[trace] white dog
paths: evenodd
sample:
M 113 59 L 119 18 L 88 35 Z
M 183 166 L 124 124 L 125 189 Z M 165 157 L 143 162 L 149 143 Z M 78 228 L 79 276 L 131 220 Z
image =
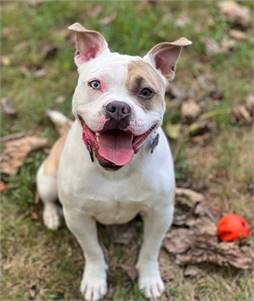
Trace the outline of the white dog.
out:
M 57 229 L 59 225 L 59 215 L 55 201 L 59 196 L 67 226 L 77 239 L 81 246 L 86 260 L 81 288 L 86 300 L 99 300 L 106 294 L 107 288 L 106 274 L 107 266 L 97 236 L 96 221 L 107 225 L 126 223 L 140 213 L 144 221 L 144 239 L 137 263 L 139 275 L 139 286 L 147 298 L 158 298 L 164 290 L 157 261 L 161 244 L 165 234 L 171 224 L 174 208 L 174 198 L 175 182 L 172 158 L 168 142 L 161 128 L 165 106 L 164 94 L 168 81 L 174 79 L 177 61 L 182 47 L 192 44 L 185 38 L 181 38 L 176 41 L 156 44 L 144 57 L 123 55 L 111 52 L 104 38 L 100 33 L 86 29 L 77 22 L 68 28 L 76 34 L 76 47 L 75 62 L 78 68 L 79 77 L 73 98 L 73 113 L 76 118 L 70 130 L 61 136 L 54 146 L 48 158 L 44 161 L 37 174 L 37 185 L 40 196 L 44 203 L 44 222 L 49 229 Z

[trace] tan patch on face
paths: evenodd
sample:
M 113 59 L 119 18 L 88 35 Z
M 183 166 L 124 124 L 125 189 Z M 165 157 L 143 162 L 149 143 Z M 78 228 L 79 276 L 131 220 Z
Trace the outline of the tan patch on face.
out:
M 52 148 L 49 155 L 46 159 L 44 163 L 44 168 L 43 172 L 45 176 L 55 176 L 57 173 L 58 168 L 59 164 L 60 156 L 62 152 L 67 136 L 68 132 L 69 132 L 70 126 L 67 126 L 62 129 L 61 136 L 55 143 Z
M 129 63 L 128 68 L 128 75 L 127 77 L 126 86 L 130 93 L 134 96 L 137 103 L 139 105 L 146 110 L 155 110 L 165 106 L 164 100 L 164 96 L 165 90 L 162 80 L 153 68 L 147 63 L 141 60 L 136 60 Z M 143 99 L 138 96 L 139 92 L 144 88 L 148 88 L 152 89 L 155 93 L 151 99 Z

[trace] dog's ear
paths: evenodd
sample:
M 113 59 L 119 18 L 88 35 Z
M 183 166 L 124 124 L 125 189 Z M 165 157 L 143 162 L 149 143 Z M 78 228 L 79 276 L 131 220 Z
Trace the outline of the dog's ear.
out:
M 69 30 L 74 31 L 76 36 L 75 39 L 76 47 L 75 62 L 78 67 L 84 63 L 90 60 L 95 58 L 103 52 L 105 51 L 109 51 L 107 43 L 103 36 L 99 33 L 95 31 L 89 30 L 85 28 L 80 24 L 79 23 L 75 23 L 68 27 Z
M 193 43 L 184 37 L 181 37 L 181 38 L 173 42 L 163 42 L 156 45 L 144 56 L 144 59 L 149 62 L 153 64 L 163 75 L 166 79 L 170 81 L 174 79 L 175 75 L 177 59 L 178 59 L 181 51 L 182 47 L 184 47 L 192 44 Z

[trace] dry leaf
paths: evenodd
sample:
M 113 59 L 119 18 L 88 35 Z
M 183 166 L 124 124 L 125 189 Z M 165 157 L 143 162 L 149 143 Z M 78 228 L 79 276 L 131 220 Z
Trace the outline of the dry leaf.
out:
M 2 36 L 5 38 L 9 38 L 11 36 L 15 36 L 13 35 L 17 34 L 18 29 L 17 26 L 10 26 L 6 27 L 6 26 L 2 28 Z
M 205 51 L 208 56 L 216 55 L 217 54 L 222 52 L 221 48 L 218 42 L 212 38 L 204 38 L 203 42 L 204 42 L 205 47 Z
M 212 129 L 212 124 L 213 123 L 209 122 L 203 120 L 201 120 L 197 122 L 190 125 L 188 129 L 188 134 L 193 137 L 193 136 L 204 135 L 211 131 Z
M 26 76 L 24 77 L 29 77 L 31 75 L 31 71 L 25 66 L 21 66 L 19 69 L 22 75 Z
M 201 110 L 199 105 L 193 101 L 191 100 L 188 101 L 183 103 L 181 109 L 181 114 L 182 116 L 185 121 L 191 122 L 197 118 L 200 113 Z
M 229 37 L 230 37 L 236 40 L 237 41 L 243 41 L 247 39 L 247 36 L 245 32 L 239 30 L 231 29 L 231 31 L 230 29 L 228 33 Z
M 171 260 L 170 261 L 169 254 L 163 249 L 161 249 L 159 257 L 159 264 L 160 272 L 162 279 L 166 282 L 167 282 L 174 279 L 174 267 Z
M 86 13 L 87 16 L 91 18 L 95 18 L 99 16 L 99 14 L 103 11 L 103 7 L 101 5 L 97 5 L 93 7 L 92 8 L 87 10 Z
M 58 104 L 64 103 L 65 99 L 66 98 L 62 95 L 58 95 L 60 96 L 56 97 L 55 102 Z
M 133 265 L 123 264 L 119 264 L 118 266 L 127 273 L 127 274 L 132 281 L 134 281 L 137 277 L 137 270 Z
M 251 16 L 249 8 L 248 8 L 237 3 L 233 1 L 222 1 L 218 3 L 218 4 L 220 11 L 229 22 L 233 24 L 240 25 L 243 27 L 248 27 L 251 23 Z
M 254 93 L 253 93 L 249 95 L 248 96 L 246 100 L 246 106 L 248 110 L 249 110 L 252 115 L 253 115 L 254 111 L 253 113 L 254 109 Z
M 116 19 L 117 15 L 117 14 L 115 11 L 114 13 L 101 19 L 100 22 L 101 25 L 107 25 L 111 23 Z
M 34 203 L 31 214 L 31 218 L 34 220 L 38 220 L 40 219 L 40 215 L 42 210 L 42 201 L 41 203 L 38 191 L 36 191 Z
M 194 234 L 192 230 L 183 228 L 178 228 L 180 229 L 172 229 L 166 236 L 164 240 L 163 245 L 169 253 L 178 254 L 180 254 L 185 252 L 191 247 L 194 240 L 193 234 L 194 236 Z
M 25 136 L 25 133 L 23 132 L 19 132 L 21 133 L 17 133 L 8 135 L 1 137 L 0 138 L 0 142 L 3 142 L 1 143 L 6 142 L 11 140 L 15 140 L 17 139 Z
M 194 265 L 189 265 L 185 268 L 184 272 L 184 276 L 187 277 L 196 277 L 200 275 L 201 273 L 202 275 L 202 270 L 198 267 Z
M 215 55 L 221 53 L 225 53 L 237 46 L 236 40 L 229 37 L 225 36 L 219 44 L 216 40 L 215 40 L 212 38 L 206 38 L 202 41 L 204 41 L 206 54 L 210 56 Z
M 221 52 L 225 53 L 226 52 L 233 49 L 237 44 L 235 40 L 230 38 L 226 36 L 222 39 L 221 44 Z
M 5 174 L 14 175 L 16 174 L 19 168 L 22 164 L 24 160 L 31 151 L 37 150 L 43 148 L 48 145 L 47 144 L 47 140 L 45 138 L 41 138 L 34 136 L 28 136 L 21 138 L 14 140 L 13 140 L 6 142 L 4 152 L 1 158 L 0 165 L 0 171 Z
M 193 264 L 206 263 L 210 263 L 215 264 L 221 266 L 231 266 L 240 269 L 250 269 L 253 265 L 254 254 L 252 248 L 248 246 L 241 247 L 233 243 L 228 243 L 222 242 L 218 243 L 212 240 L 207 239 L 209 238 L 198 237 L 195 242 L 195 247 L 189 252 L 185 254 L 181 254 L 177 255 L 176 259 L 176 263 L 182 265 Z
M 2 56 L 1 59 L 1 65 L 5 66 L 9 66 L 11 62 L 10 57 L 5 55 L 6 56 Z
M 174 84 L 170 84 L 169 86 L 168 84 L 167 90 L 167 94 L 168 94 L 173 98 L 181 99 L 185 99 L 187 96 L 185 91 L 179 87 L 178 87 Z
M 168 137 L 174 140 L 178 139 L 180 134 L 181 126 L 180 124 L 172 124 L 168 123 L 165 128 L 165 131 Z
M 245 122 L 247 124 L 251 124 L 252 122 L 252 118 L 249 112 L 244 105 L 238 105 L 233 108 L 233 113 L 236 119 L 236 120 L 240 120 Z
M 43 0 L 26 0 L 27 4 L 31 6 L 32 7 L 36 7 L 42 4 L 43 2 Z
M 33 72 L 34 77 L 39 78 L 44 77 L 47 73 L 47 71 L 43 68 L 41 68 Z
M 2 181 L 0 181 L 0 192 L 2 192 L 7 188 L 7 184 Z
M 190 189 L 183 188 L 177 187 L 175 191 L 176 197 L 177 199 L 181 199 L 182 201 L 184 200 L 188 200 L 183 202 L 187 203 L 191 208 L 197 202 L 201 202 L 204 200 L 204 196 L 201 194 L 197 192 Z
M 58 48 L 57 46 L 48 44 L 46 45 L 42 48 L 42 56 L 44 60 L 46 60 L 52 58 L 57 54 Z
M 14 101 L 6 98 L 2 98 L 4 99 L 1 99 L 1 106 L 4 114 L 11 117 L 16 117 L 17 115 L 16 106 Z
M 107 227 L 107 228 L 109 232 L 109 236 L 112 242 L 117 244 L 128 245 L 134 238 L 136 234 L 136 224 L 133 219 L 133 221 L 130 222 L 126 224 L 118 225 L 111 225 Z
M 183 15 L 179 17 L 175 20 L 175 22 L 176 26 L 180 28 L 182 28 L 189 24 L 190 22 L 190 20 L 187 16 Z

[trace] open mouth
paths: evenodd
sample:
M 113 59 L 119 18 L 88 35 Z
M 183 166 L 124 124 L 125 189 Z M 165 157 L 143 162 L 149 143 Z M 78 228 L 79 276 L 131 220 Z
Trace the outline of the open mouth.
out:
M 126 165 L 139 150 L 149 135 L 157 126 L 156 124 L 143 134 L 138 136 L 133 135 L 130 131 L 121 130 L 119 129 L 103 130 L 95 133 L 88 127 L 84 121 L 81 116 L 78 116 L 82 126 L 83 130 L 83 140 L 87 147 L 93 161 L 93 153 L 101 165 L 106 168 L 113 169 L 118 169 Z

